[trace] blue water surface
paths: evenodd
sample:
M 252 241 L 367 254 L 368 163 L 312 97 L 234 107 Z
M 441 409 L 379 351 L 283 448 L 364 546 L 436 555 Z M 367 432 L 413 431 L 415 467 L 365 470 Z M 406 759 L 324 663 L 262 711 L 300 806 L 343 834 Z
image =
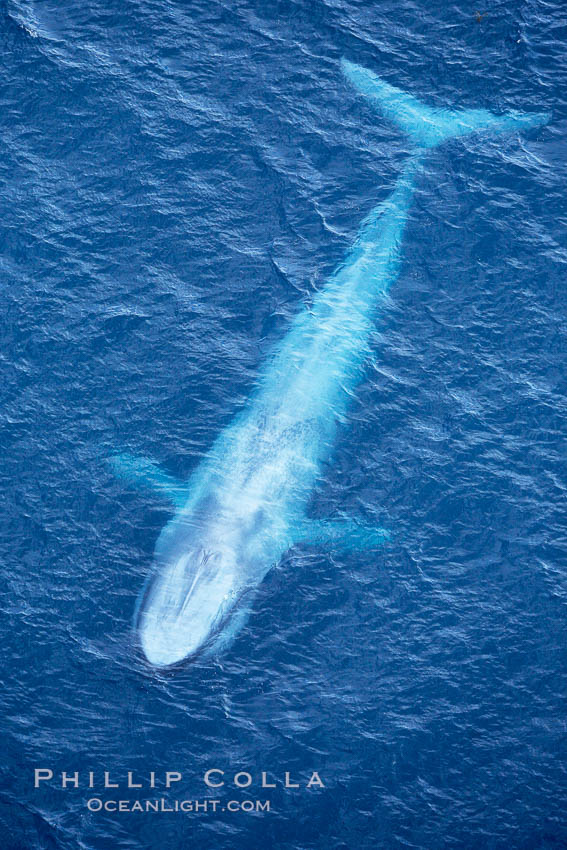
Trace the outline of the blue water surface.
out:
M 567 19 L 563 0 L 513 0 L 478 7 L 464 0 L 233 0 L 219 3 L 200 0 L 1 0 L 0 13 L 2 56 L 0 181 L 2 394 L 0 429 L 2 497 L 0 846 L 5 850 L 155 850 L 447 848 L 567 848 L 566 675 L 567 536 L 566 531 L 567 305 L 566 254 Z M 338 65 L 343 55 L 434 105 L 552 112 L 550 126 L 520 137 L 459 139 L 430 154 L 404 238 L 402 273 L 377 321 L 372 358 L 312 504 L 315 517 L 379 517 L 395 534 L 381 551 L 342 554 L 297 546 L 265 578 L 248 625 L 224 657 L 157 673 L 142 660 L 131 618 L 169 507 L 115 480 L 105 458 L 115 450 L 152 457 L 177 477 L 187 477 L 248 396 L 267 352 L 340 261 L 367 212 L 389 194 L 407 156 L 407 141 L 346 85 Z M 90 812 L 86 803 L 91 799 L 271 800 L 269 812 L 128 813 Z M 210 767 L 226 770 L 227 787 L 208 792 L 201 777 Z M 146 779 L 155 770 L 158 788 L 124 789 L 128 770 Z M 81 772 L 82 787 L 61 789 L 60 771 Z M 33 789 L 34 768 L 53 769 L 54 781 Z M 238 770 L 252 773 L 252 787 L 235 790 L 230 779 Z M 183 781 L 168 793 L 162 785 L 165 770 L 183 772 Z M 119 791 L 100 789 L 104 770 L 123 784 Z M 325 786 L 304 788 L 313 769 Z M 259 787 L 262 770 L 278 787 Z M 89 769 L 96 773 L 96 789 L 85 787 Z M 300 789 L 283 788 L 286 770 Z

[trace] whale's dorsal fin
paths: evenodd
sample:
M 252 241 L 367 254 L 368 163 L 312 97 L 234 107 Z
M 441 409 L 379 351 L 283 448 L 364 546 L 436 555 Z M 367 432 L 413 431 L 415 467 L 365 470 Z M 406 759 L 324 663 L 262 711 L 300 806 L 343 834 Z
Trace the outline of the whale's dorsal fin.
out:
M 390 533 L 384 528 L 365 525 L 349 520 L 328 521 L 322 520 L 302 520 L 294 529 L 294 543 L 304 543 L 312 545 L 328 546 L 345 551 L 353 551 L 364 550 L 379 547 L 391 537 Z
M 182 508 L 187 500 L 187 485 L 179 481 L 165 472 L 156 464 L 146 458 L 133 456 L 127 453 L 121 453 L 113 456 L 109 459 L 111 467 L 116 475 L 146 490 L 150 490 L 168 500 L 176 509 Z

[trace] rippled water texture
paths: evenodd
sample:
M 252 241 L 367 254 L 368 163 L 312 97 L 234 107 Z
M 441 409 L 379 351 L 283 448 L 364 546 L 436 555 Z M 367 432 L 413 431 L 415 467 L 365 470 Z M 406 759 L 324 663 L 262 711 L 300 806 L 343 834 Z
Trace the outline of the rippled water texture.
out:
M 565 4 L 560 0 L 475 4 L 440 0 L 241 2 L 6 0 L 0 4 L 3 83 L 0 93 L 2 404 L 0 414 L 2 513 L 0 844 L 4 850 L 233 849 L 511 848 L 549 850 L 567 846 L 566 803 L 566 356 L 565 145 L 567 85 Z M 314 517 L 378 519 L 395 533 L 382 550 L 345 554 L 297 546 L 266 576 L 247 626 L 224 656 L 157 673 L 143 661 L 132 625 L 135 603 L 151 565 L 156 538 L 170 515 L 167 505 L 116 481 L 104 459 L 116 449 L 153 458 L 175 477 L 188 477 L 248 396 L 266 355 L 344 256 L 364 216 L 390 193 L 408 154 L 407 140 L 346 85 L 338 65 L 344 55 L 433 105 L 553 112 L 548 128 L 505 139 L 468 138 L 439 147 L 428 158 L 405 234 L 402 271 L 376 324 L 368 367 L 312 500 Z M 89 789 L 33 788 L 33 768 L 113 774 L 183 771 L 182 797 L 205 799 L 202 773 L 209 768 L 252 771 L 253 789 L 216 791 L 222 800 L 271 798 L 270 814 L 89 813 Z M 285 791 L 281 784 L 286 770 L 302 782 L 317 769 L 326 787 Z M 263 769 L 279 781 L 269 794 L 256 786 Z

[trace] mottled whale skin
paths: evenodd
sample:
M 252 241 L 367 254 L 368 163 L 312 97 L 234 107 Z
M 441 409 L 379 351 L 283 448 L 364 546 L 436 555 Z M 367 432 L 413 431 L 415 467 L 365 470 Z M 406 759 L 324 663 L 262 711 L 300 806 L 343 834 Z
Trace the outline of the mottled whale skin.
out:
M 410 139 L 413 149 L 389 198 L 368 213 L 348 254 L 307 309 L 299 313 L 265 365 L 245 407 L 220 436 L 188 482 L 177 483 L 149 461 L 118 454 L 112 461 L 119 474 L 152 487 L 172 501 L 176 512 L 158 537 L 152 571 L 137 605 L 136 625 L 142 650 L 149 664 L 162 668 L 203 653 L 221 653 L 245 622 L 258 584 L 289 548 L 300 541 L 349 549 L 377 546 L 388 532 L 349 521 L 309 521 L 306 512 L 312 490 L 334 442 L 337 421 L 345 414 L 354 390 L 361 378 L 377 313 L 400 268 L 400 248 L 417 177 L 427 151 L 444 141 L 479 131 L 511 132 L 539 126 L 550 120 L 547 114 L 508 113 L 500 117 L 482 109 L 458 111 L 430 108 L 361 67 L 344 60 L 340 64 L 347 80 Z

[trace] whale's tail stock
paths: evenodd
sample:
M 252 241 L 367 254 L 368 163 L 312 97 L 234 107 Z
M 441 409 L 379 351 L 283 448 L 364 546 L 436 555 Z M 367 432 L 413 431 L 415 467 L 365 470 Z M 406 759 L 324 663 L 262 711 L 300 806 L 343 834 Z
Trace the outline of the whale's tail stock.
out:
M 426 150 L 450 139 L 485 130 L 498 133 L 505 133 L 542 126 L 550 120 L 550 113 L 524 113 L 513 111 L 500 115 L 496 115 L 485 109 L 452 110 L 429 107 L 411 95 L 391 85 L 369 70 L 344 59 L 341 64 L 344 75 L 359 93 L 368 98 L 370 102 L 412 140 L 417 149 Z

